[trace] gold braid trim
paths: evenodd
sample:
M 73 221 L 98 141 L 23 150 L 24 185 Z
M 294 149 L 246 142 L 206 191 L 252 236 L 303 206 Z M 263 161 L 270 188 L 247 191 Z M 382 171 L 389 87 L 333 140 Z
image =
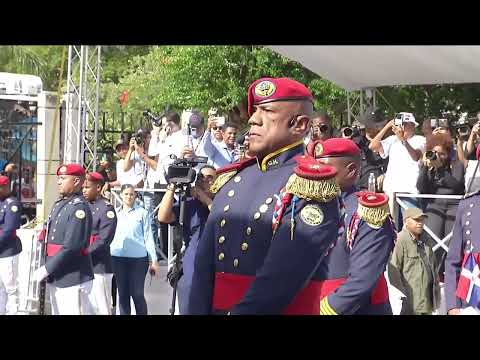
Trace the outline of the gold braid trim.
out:
M 215 194 L 234 176 L 236 175 L 238 171 L 237 170 L 233 170 L 220 174 L 210 188 L 210 191 Z
M 380 228 L 388 217 L 389 215 L 389 208 L 388 203 L 378 207 L 366 207 L 359 203 L 358 206 L 357 212 L 360 218 L 365 221 L 371 226 L 375 228 Z
M 301 198 L 313 200 L 324 203 L 324 202 L 328 202 L 335 198 L 339 193 L 340 189 L 334 178 L 323 180 L 312 180 L 301 177 L 295 174 L 292 174 L 289 179 L 286 186 L 286 191 Z
M 320 303 L 320 315 L 338 315 L 336 311 L 332 308 L 328 302 L 327 297 L 326 297 L 322 299 Z

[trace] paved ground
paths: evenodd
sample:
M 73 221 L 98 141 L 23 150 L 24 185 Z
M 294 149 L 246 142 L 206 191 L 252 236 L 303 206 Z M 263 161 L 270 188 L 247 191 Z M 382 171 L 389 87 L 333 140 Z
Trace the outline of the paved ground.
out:
M 161 271 L 160 275 L 152 278 L 147 274 L 145 285 L 145 293 L 147 302 L 148 310 L 149 315 L 168 315 L 171 304 L 171 298 L 173 290 L 166 280 L 167 266 L 161 266 Z

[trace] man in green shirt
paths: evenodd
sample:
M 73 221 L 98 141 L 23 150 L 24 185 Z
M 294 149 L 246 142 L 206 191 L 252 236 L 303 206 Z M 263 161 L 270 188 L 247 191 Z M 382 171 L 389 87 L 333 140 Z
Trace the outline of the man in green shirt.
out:
M 417 208 L 410 208 L 406 210 L 403 230 L 398 235 L 397 241 L 388 267 L 389 282 L 407 296 L 405 300 L 404 298 L 401 315 L 428 315 L 437 309 L 440 303 L 440 289 L 436 262 L 431 248 L 425 241 L 425 237 L 423 233 L 424 222 L 427 215 Z

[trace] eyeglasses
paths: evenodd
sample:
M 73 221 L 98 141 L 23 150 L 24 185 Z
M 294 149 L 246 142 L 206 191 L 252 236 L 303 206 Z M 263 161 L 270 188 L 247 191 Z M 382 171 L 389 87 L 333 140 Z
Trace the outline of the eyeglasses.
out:
M 216 127 L 212 127 L 212 130 L 217 131 L 217 130 L 221 130 L 223 128 L 219 127 L 215 126 Z

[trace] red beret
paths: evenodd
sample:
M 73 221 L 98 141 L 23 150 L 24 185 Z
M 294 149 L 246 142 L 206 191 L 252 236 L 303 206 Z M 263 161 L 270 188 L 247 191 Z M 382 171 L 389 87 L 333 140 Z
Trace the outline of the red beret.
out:
M 378 207 L 384 205 L 388 202 L 389 199 L 387 195 L 383 193 L 376 193 L 367 191 L 363 191 L 358 193 L 357 192 L 358 200 L 360 204 L 370 208 L 374 207 Z
M 479 160 L 480 160 L 480 145 L 478 145 L 476 151 L 476 159 Z
M 287 78 L 262 78 L 255 81 L 249 86 L 248 93 L 248 113 L 251 117 L 253 113 L 253 106 L 255 105 L 277 101 L 290 101 L 307 100 L 313 102 L 313 96 L 309 89 L 304 85 L 294 80 Z
M 316 158 L 327 157 L 357 156 L 361 155 L 360 154 L 360 150 L 358 146 L 352 140 L 343 138 L 331 138 L 324 141 L 319 140 L 309 143 L 307 147 L 307 154 Z
M 6 176 L 0 176 L 0 186 L 5 186 L 9 184 L 9 178 Z
M 295 174 L 303 178 L 315 180 L 322 180 L 333 178 L 336 176 L 337 172 L 335 168 L 329 165 L 320 164 L 313 157 L 303 155 L 296 157 L 297 165 L 294 169 Z
M 87 175 L 87 179 L 88 181 L 97 182 L 103 182 L 104 180 L 104 178 L 100 173 L 96 172 L 92 172 Z
M 85 170 L 81 165 L 77 164 L 70 164 L 66 165 L 64 164 L 59 167 L 56 172 L 57 176 L 61 175 L 65 175 L 84 176 L 85 174 Z

